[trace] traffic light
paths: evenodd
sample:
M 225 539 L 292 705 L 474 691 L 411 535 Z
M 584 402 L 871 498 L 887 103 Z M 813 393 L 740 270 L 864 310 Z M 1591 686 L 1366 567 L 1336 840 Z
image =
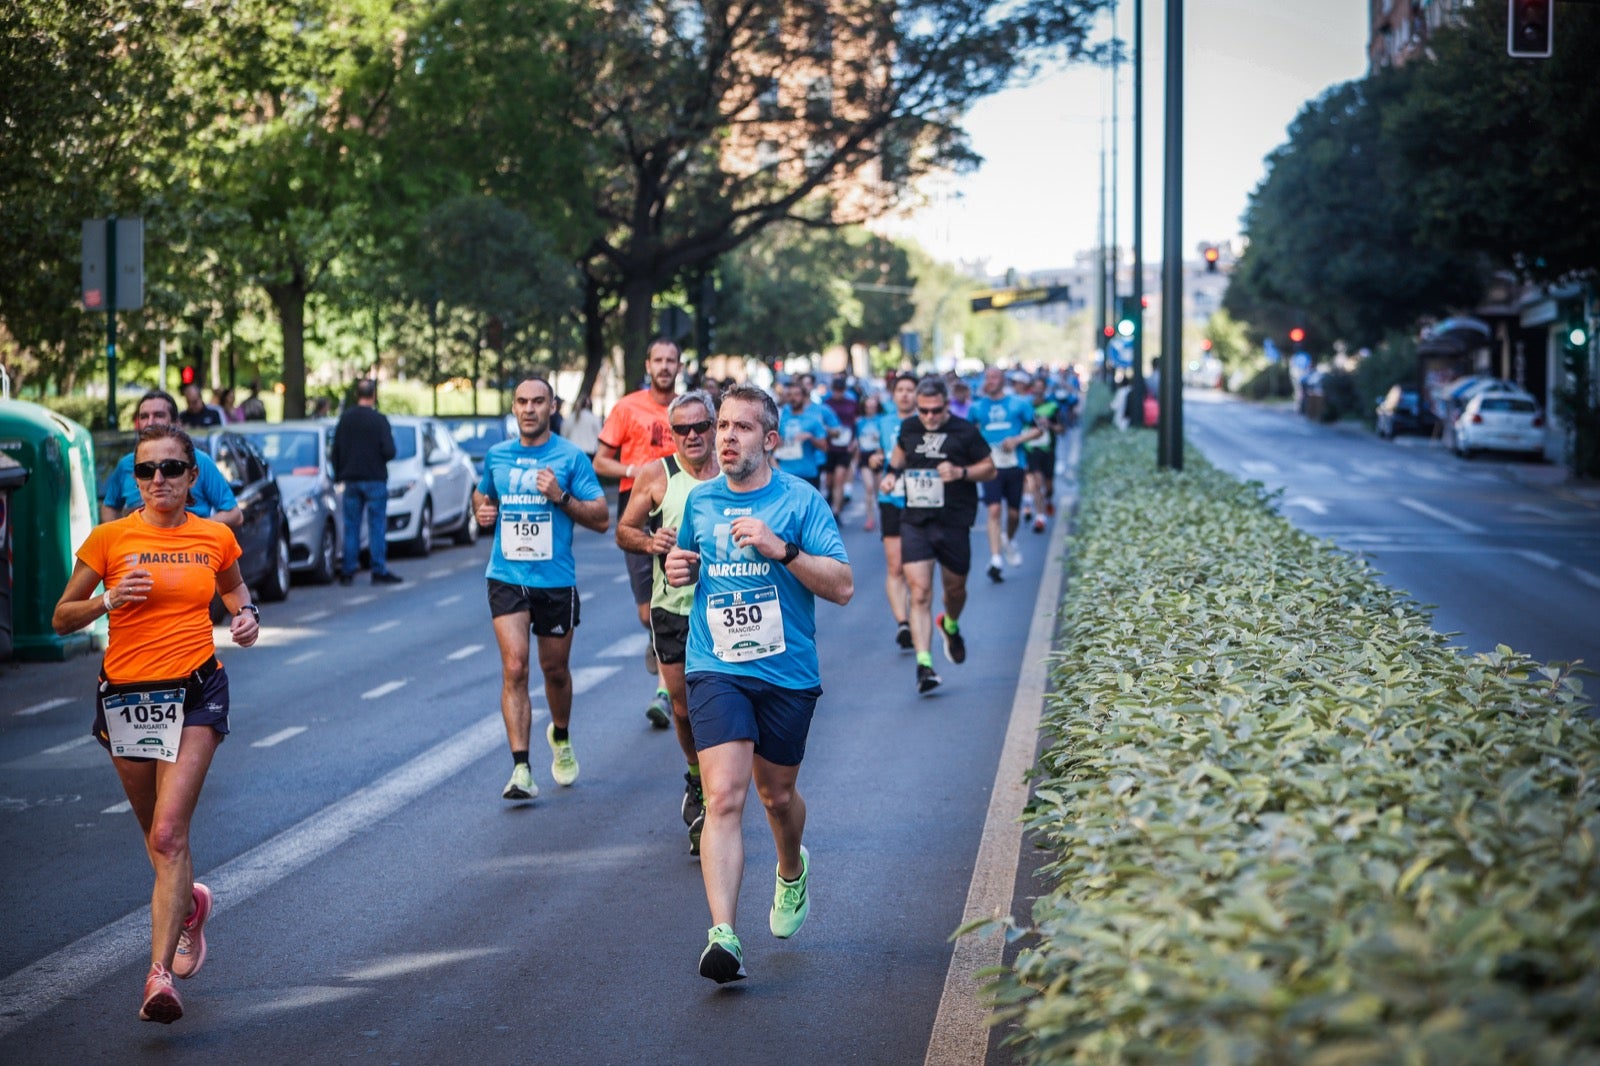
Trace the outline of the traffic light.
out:
M 1213 341 L 1209 338 L 1201 338 L 1199 345 L 1200 349 L 1205 352 L 1210 352 L 1213 347 Z
M 1204 250 L 1205 269 L 1207 273 L 1217 273 L 1220 252 L 1216 246 L 1207 246 Z
M 198 382 L 197 368 L 191 364 L 186 364 L 181 367 L 180 374 L 180 385 L 187 386 Z
M 1563 330 L 1562 339 L 1569 350 L 1582 352 L 1588 348 L 1589 334 L 1585 321 L 1581 318 L 1574 318 L 1567 323 Z
M 1136 310 L 1139 304 L 1135 297 L 1130 296 L 1118 297 L 1117 306 L 1117 312 L 1116 333 L 1124 338 L 1132 338 L 1136 332 L 1137 324 Z
M 1116 332 L 1116 327 L 1111 324 L 1107 324 L 1103 329 L 1104 336 L 1109 339 L 1115 336 Z
M 1543 58 L 1551 56 L 1553 51 L 1553 14 L 1554 0 L 1508 0 L 1507 52 L 1509 56 L 1520 58 Z
M 1296 326 L 1289 331 L 1289 338 L 1292 343 L 1299 345 L 1305 340 L 1306 332 L 1302 327 Z

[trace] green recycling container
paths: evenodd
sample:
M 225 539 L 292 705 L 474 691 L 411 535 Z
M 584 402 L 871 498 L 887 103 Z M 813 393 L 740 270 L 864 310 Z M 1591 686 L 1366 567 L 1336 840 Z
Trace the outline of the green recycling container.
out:
M 87 628 L 63 637 L 54 633 L 50 618 L 75 564 L 75 554 L 95 524 L 98 510 L 92 437 L 85 427 L 42 406 L 23 401 L 0 400 L 0 451 L 27 470 L 27 482 L 10 494 L 8 510 L 12 541 L 12 652 L 16 659 L 57 661 L 104 647 L 106 630 L 104 618 Z

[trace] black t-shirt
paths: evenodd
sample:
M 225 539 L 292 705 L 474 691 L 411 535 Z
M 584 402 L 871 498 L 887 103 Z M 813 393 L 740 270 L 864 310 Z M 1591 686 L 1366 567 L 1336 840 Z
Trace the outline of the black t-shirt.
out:
M 223 425 L 224 420 L 219 410 L 209 405 L 205 405 L 197 412 L 184 408 L 179 412 L 179 421 L 181 425 L 191 428 L 204 428 Z
M 914 415 L 901 422 L 898 442 L 904 454 L 906 469 L 934 469 L 944 460 L 959 466 L 971 466 L 988 457 L 991 450 L 977 427 L 967 420 L 953 415 L 936 431 L 924 431 L 920 418 Z M 963 480 L 944 483 L 944 507 L 938 508 L 906 506 L 901 521 L 916 525 L 939 524 L 955 528 L 971 528 L 978 511 L 978 488 L 975 482 Z

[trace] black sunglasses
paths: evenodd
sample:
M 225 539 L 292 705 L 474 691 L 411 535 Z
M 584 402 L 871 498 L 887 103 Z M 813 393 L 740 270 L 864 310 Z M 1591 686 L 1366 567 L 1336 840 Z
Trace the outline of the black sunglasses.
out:
M 710 419 L 702 421 L 679 425 L 673 423 L 670 428 L 673 433 L 680 436 L 686 436 L 692 433 L 704 435 L 710 431 L 714 423 Z
M 922 407 L 919 405 L 917 409 L 918 414 L 926 416 L 935 416 L 940 414 L 947 410 L 947 406 L 941 406 L 932 408 Z
M 166 479 L 174 479 L 186 473 L 193 468 L 193 464 L 183 460 L 173 459 L 167 459 L 157 462 L 151 461 L 134 464 L 133 471 L 136 479 L 146 481 L 153 479 L 158 470 Z

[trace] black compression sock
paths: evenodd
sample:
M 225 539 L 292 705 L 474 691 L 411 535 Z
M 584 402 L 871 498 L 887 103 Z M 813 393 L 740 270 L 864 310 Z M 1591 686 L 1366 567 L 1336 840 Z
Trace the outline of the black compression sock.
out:
M 527 750 L 513 751 L 512 754 L 514 765 L 525 764 L 529 764 L 529 754 Z
M 552 739 L 558 742 L 569 740 L 569 733 L 567 728 L 557 727 L 553 726 Z

